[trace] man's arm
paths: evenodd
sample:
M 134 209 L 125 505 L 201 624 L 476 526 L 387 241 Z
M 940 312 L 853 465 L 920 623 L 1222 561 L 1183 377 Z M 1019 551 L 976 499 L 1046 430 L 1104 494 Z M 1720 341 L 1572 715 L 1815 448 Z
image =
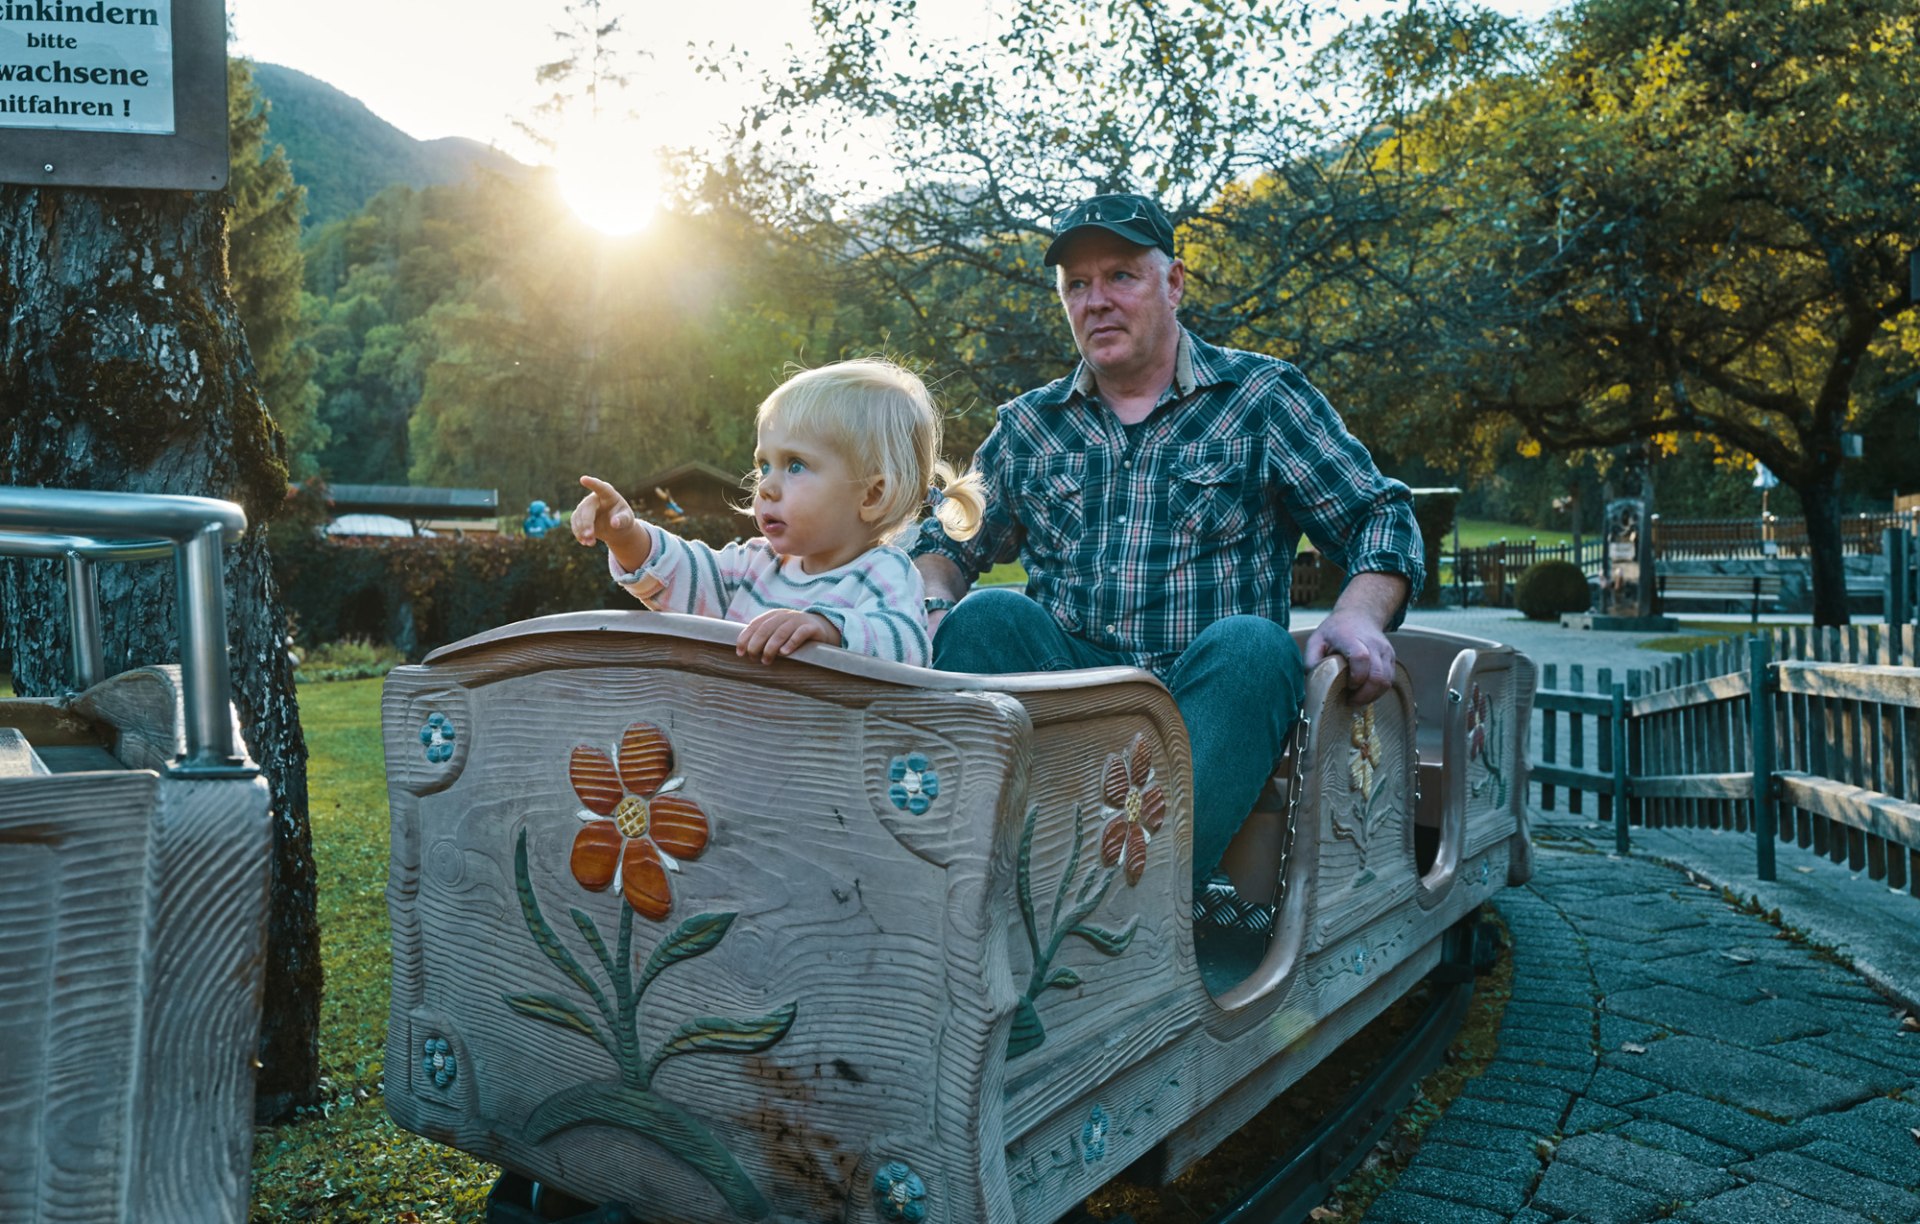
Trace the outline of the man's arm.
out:
M 966 595 L 971 585 L 958 565 L 947 557 L 933 553 L 923 553 L 913 558 L 913 562 L 921 577 L 928 598 L 957 602 Z M 929 635 L 935 633 L 946 614 L 946 608 L 928 611 L 927 618 Z
M 1353 575 L 1330 612 L 1310 636 L 1304 652 L 1304 664 L 1309 671 L 1331 653 L 1345 656 L 1349 666 L 1349 689 L 1354 703 L 1365 706 L 1389 690 L 1393 684 L 1395 656 L 1385 631 L 1411 593 L 1408 578 L 1396 573 L 1362 572 Z

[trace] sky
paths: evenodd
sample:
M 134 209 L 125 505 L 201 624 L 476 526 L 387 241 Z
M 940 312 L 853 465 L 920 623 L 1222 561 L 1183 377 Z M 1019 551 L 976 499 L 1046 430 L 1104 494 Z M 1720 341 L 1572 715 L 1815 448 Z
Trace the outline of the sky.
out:
M 533 71 L 559 47 L 551 31 L 565 21 L 561 0 L 229 0 L 235 53 L 306 72 L 359 99 L 382 118 L 418 139 L 467 136 L 530 160 L 534 153 L 512 127 L 540 98 Z M 624 14 L 623 33 L 632 48 L 647 52 L 630 93 L 661 145 L 706 144 L 715 129 L 732 121 L 748 98 L 740 87 L 696 75 L 692 47 L 735 46 L 766 66 L 778 65 L 785 45 L 811 37 L 805 0 L 610 0 L 608 14 Z M 986 0 L 924 0 L 923 9 L 954 34 L 985 33 L 990 5 Z M 1492 0 L 1487 6 L 1521 17 L 1536 17 L 1552 7 L 1553 0 Z

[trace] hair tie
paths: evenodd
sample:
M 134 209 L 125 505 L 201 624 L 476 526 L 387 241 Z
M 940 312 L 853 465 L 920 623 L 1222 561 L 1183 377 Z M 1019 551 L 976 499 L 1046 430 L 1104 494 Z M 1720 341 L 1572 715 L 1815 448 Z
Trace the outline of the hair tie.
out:
M 929 507 L 936 509 L 946 500 L 946 496 L 940 488 L 930 485 L 927 492 L 926 503 Z

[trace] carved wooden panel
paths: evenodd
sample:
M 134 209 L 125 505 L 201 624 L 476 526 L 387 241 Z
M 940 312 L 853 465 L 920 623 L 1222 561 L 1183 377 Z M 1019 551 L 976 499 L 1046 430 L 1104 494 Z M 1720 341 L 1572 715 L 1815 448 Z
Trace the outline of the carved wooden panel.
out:
M 160 1220 L 237 1221 L 245 1219 L 252 1134 L 253 1061 L 259 1018 L 267 875 L 267 796 L 258 778 L 185 783 L 140 770 L 0 777 L 0 1050 L 0 1220 L 63 1223 Z
M 395 947 L 387 1100 L 401 1124 L 593 1200 L 626 1200 L 665 1222 L 776 1220 L 1048 1221 L 1162 1139 L 1184 1161 L 1291 1083 L 1434 964 L 1443 931 L 1499 886 L 1515 823 L 1496 802 L 1481 805 L 1488 840 L 1449 888 L 1418 903 L 1411 827 L 1417 739 L 1410 683 L 1360 711 L 1330 675 L 1319 678 L 1303 786 L 1298 954 L 1267 988 L 1217 1002 L 1200 979 L 1190 923 L 1190 759 L 1184 730 L 1164 688 L 1132 670 L 1025 677 L 953 677 L 815 650 L 773 668 L 736 660 L 725 626 L 638 612 L 573 615 L 502 628 L 392 674 L 383 703 L 395 850 L 389 890 Z M 1489 667 L 1487 708 L 1512 709 L 1509 671 Z

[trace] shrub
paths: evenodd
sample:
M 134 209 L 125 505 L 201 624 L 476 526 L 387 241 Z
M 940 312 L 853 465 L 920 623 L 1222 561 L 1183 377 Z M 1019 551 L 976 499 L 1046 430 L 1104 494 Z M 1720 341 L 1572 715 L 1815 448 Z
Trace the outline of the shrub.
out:
M 581 548 L 564 529 L 539 537 L 478 533 L 462 538 L 333 538 L 298 534 L 273 546 L 274 573 L 287 606 L 296 617 L 303 646 L 311 649 L 352 638 L 391 643 L 406 658 L 417 659 L 429 650 L 510 622 L 551 613 L 609 608 L 637 610 L 641 606 L 609 579 L 604 548 Z M 683 534 L 721 544 L 752 524 L 738 516 L 711 516 L 675 527 Z
M 324 645 L 309 652 L 300 660 L 296 670 L 296 679 L 303 683 L 358 679 L 382 676 L 404 661 L 398 649 L 382 644 L 377 645 L 364 639 L 347 639 Z
M 1585 612 L 1589 610 L 1591 596 L 1586 576 L 1578 566 L 1566 560 L 1550 559 L 1537 562 L 1526 569 L 1517 581 L 1514 593 L 1515 605 L 1527 618 L 1535 620 L 1553 620 L 1565 613 Z

